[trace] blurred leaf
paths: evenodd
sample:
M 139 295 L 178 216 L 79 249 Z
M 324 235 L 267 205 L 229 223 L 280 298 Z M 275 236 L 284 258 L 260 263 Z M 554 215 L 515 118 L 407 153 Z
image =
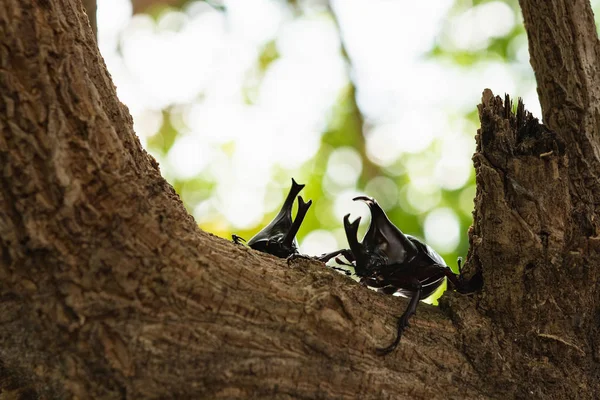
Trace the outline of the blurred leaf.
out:
M 279 52 L 278 52 L 275 40 L 271 40 L 265 44 L 259 56 L 258 65 L 259 63 L 260 70 L 265 71 L 268 69 L 272 62 L 279 58 Z
M 206 3 L 218 11 L 225 11 L 225 7 L 222 0 L 131 0 L 133 12 L 133 14 L 145 13 L 156 17 L 159 14 L 166 8 L 171 8 L 175 10 L 179 10 L 191 3 L 198 2 Z
M 154 135 L 148 138 L 147 147 L 152 152 L 157 152 L 164 156 L 167 154 L 173 145 L 179 133 L 175 128 L 171 122 L 169 110 L 163 110 L 163 122 L 161 127 L 158 132 Z

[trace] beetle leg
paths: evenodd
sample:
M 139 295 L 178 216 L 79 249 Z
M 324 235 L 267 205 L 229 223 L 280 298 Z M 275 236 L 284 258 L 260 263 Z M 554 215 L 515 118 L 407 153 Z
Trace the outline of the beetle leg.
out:
M 399 343 L 401 339 L 402 334 L 405 329 L 410 326 L 409 321 L 410 317 L 416 313 L 416 309 L 421 296 L 421 285 L 417 278 L 410 281 L 410 288 L 402 288 L 410 290 L 414 293 L 413 294 L 406 310 L 398 320 L 397 327 L 397 335 L 394 341 L 388 346 L 384 348 L 376 348 L 378 355 L 384 355 L 388 354 L 396 348 Z
M 322 255 L 318 256 L 317 257 L 318 260 L 324 263 L 326 263 L 333 258 L 336 257 L 341 254 L 345 251 L 345 249 L 341 249 L 333 252 L 327 253 L 323 253 Z
M 449 268 L 441 266 L 439 267 L 442 268 L 445 275 L 447 279 L 451 282 L 457 292 L 461 293 L 469 293 L 468 288 L 461 274 L 457 275 Z
M 398 291 L 398 288 L 397 288 L 393 286 L 385 286 L 377 290 L 378 292 L 383 293 L 388 295 L 392 295 Z
M 355 266 L 350 262 L 355 261 L 351 251 L 348 249 L 341 249 L 330 253 L 325 253 L 320 256 L 316 257 L 317 260 L 322 262 L 326 264 L 328 262 L 333 258 L 335 258 L 335 262 L 338 264 L 351 267 Z M 333 266 L 326 266 L 332 269 L 342 272 L 349 276 L 353 274 L 344 268 Z M 344 256 L 348 261 L 343 261 L 340 256 L 340 255 Z
M 351 273 L 350 271 L 340 267 L 330 266 L 329 267 L 329 268 L 342 272 L 347 276 L 348 276 L 352 275 L 352 271 Z
M 242 242 L 246 242 L 247 241 L 243 238 L 235 234 L 232 234 L 232 239 L 233 243 L 237 244 L 242 245 Z
M 318 260 L 322 262 L 326 263 L 333 258 L 342 255 L 348 259 L 350 261 L 354 261 L 354 258 L 351 251 L 348 249 L 342 249 L 329 253 L 325 253 L 320 256 L 317 257 Z M 336 260 L 337 262 L 337 257 Z
M 292 254 L 286 258 L 286 260 L 289 266 L 293 261 L 300 259 L 309 260 L 313 260 L 316 258 L 298 253 L 294 253 Z
M 364 277 L 359 281 L 364 285 L 373 288 L 377 289 L 381 289 L 386 287 L 389 286 L 389 283 L 382 280 L 371 277 Z M 396 292 L 397 288 L 393 291 Z
M 356 266 L 350 262 L 341 259 L 341 257 L 336 257 L 335 259 L 336 263 L 337 263 L 341 265 L 352 267 Z
M 462 259 L 460 259 L 459 266 L 459 274 L 457 275 L 452 272 L 450 268 L 440 266 L 442 270 L 447 278 L 453 285 L 456 291 L 462 294 L 467 294 L 476 292 L 480 290 L 483 284 L 482 278 L 480 273 L 476 273 L 471 279 L 467 281 L 462 274 L 461 268 L 462 264 Z
M 355 269 L 355 265 L 352 263 L 341 259 L 340 257 L 336 257 L 335 260 L 337 264 L 341 265 Z M 336 270 L 343 271 L 347 276 L 351 276 L 353 273 L 350 271 L 342 267 L 328 266 L 329 267 Z

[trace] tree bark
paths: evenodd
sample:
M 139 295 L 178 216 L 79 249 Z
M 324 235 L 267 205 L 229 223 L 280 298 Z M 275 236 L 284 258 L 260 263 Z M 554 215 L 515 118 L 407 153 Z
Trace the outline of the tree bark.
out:
M 97 27 L 97 4 L 96 0 L 82 0 L 83 5 L 86 13 L 88 17 L 91 28 L 94 36 L 97 37 L 98 32 Z
M 579 135 L 564 133 L 562 124 L 551 125 L 553 133 L 523 114 L 515 116 L 487 91 L 480 109 L 482 123 L 475 160 L 478 188 L 468 265 L 483 274 L 484 292 L 474 297 L 447 294 L 442 309 L 422 305 L 396 352 L 384 358 L 375 355 L 375 348 L 388 344 L 395 332 L 395 317 L 407 306 L 404 300 L 371 292 L 318 263 L 302 260 L 290 263 L 237 246 L 199 230 L 170 185 L 161 177 L 157 162 L 139 146 L 127 108 L 119 102 L 78 0 L 5 0 L 0 3 L 0 313 L 0 398 L 403 398 L 492 398 L 496 397 L 591 398 L 599 391 L 598 277 L 594 198 L 585 191 L 573 157 L 589 157 L 583 146 L 598 137 L 583 124 Z M 582 215 L 588 217 L 591 228 L 581 231 Z M 592 158 L 587 173 L 595 173 Z

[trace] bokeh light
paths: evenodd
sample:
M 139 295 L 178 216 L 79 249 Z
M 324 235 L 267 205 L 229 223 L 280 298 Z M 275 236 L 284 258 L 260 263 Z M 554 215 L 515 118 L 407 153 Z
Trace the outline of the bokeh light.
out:
M 455 212 L 448 208 L 439 208 L 428 213 L 424 221 L 424 230 L 426 242 L 440 253 L 448 253 L 454 250 L 459 242 L 460 238 L 460 222 Z
M 449 22 L 451 27 L 441 43 L 445 46 L 456 49 L 469 50 L 480 50 L 484 49 L 488 46 L 490 38 L 505 36 L 510 33 L 516 23 L 514 10 L 506 3 L 499 1 L 493 1 L 481 4 L 468 9 L 458 15 L 451 17 Z
M 365 187 L 365 193 L 372 197 L 376 198 L 383 209 L 391 209 L 395 207 L 397 203 L 399 190 L 397 184 L 390 178 L 383 176 L 377 176 L 369 181 Z
M 307 254 L 311 254 L 318 255 L 334 251 L 338 248 L 339 244 L 334 235 L 330 232 L 325 230 L 318 229 L 312 231 L 306 235 L 300 245 L 302 251 Z
M 355 187 L 357 181 L 362 170 L 362 161 L 360 156 L 355 149 L 348 147 L 343 147 L 336 149 L 330 154 L 326 170 L 327 176 L 341 186 L 348 186 Z

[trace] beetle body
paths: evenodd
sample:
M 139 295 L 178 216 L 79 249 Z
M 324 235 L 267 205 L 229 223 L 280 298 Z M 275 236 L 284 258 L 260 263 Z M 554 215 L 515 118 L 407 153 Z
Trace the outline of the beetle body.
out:
M 471 290 L 464 282 L 461 275 L 456 275 L 445 263 L 441 256 L 429 246 L 412 236 L 406 235 L 392 223 L 374 198 L 360 196 L 353 199 L 363 201 L 369 206 L 372 218 L 369 228 L 361 243 L 357 237 L 360 218 L 350 223 L 349 214 L 344 217 L 344 227 L 350 249 L 342 250 L 321 256 L 320 259 L 324 262 L 341 254 L 351 262 L 356 274 L 362 284 L 387 294 L 398 294 L 411 299 L 405 312 L 399 319 L 396 339 L 391 345 L 377 350 L 381 354 L 386 354 L 392 351 L 397 345 L 405 328 L 409 327 L 409 319 L 415 313 L 419 301 L 428 297 L 448 278 L 459 292 L 467 293 Z
M 280 211 L 271 222 L 254 236 L 247 242 L 248 246 L 256 250 L 277 256 L 281 258 L 286 258 L 293 255 L 298 254 L 298 244 L 296 235 L 312 203 L 312 199 L 305 203 L 301 196 L 298 196 L 299 192 L 303 189 L 305 185 L 296 183 L 292 177 L 292 186 L 288 194 Z M 295 219 L 292 219 L 292 212 L 294 201 L 297 195 L 298 197 L 298 211 Z M 234 242 L 239 244 L 243 239 L 236 235 L 232 236 Z

